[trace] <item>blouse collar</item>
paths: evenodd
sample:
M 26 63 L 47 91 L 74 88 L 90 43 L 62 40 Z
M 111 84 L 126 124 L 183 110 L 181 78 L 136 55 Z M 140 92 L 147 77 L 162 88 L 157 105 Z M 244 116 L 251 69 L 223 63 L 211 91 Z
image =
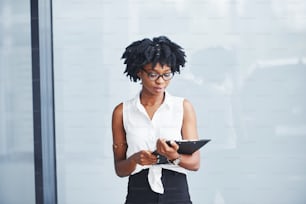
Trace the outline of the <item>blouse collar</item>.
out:
M 171 108 L 171 96 L 166 90 L 165 93 L 165 97 L 163 102 L 160 107 L 160 108 L 162 107 Z M 140 98 L 141 90 L 136 97 L 137 97 L 136 101 L 136 105 L 139 110 L 143 110 L 144 108 L 142 104 L 141 103 Z

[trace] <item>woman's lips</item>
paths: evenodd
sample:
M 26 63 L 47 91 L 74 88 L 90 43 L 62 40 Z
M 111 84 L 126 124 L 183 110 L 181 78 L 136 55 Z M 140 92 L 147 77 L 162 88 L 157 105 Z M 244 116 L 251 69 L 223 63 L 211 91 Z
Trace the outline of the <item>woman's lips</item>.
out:
M 164 90 L 164 88 L 162 87 L 154 87 L 154 90 L 158 92 L 160 92 Z

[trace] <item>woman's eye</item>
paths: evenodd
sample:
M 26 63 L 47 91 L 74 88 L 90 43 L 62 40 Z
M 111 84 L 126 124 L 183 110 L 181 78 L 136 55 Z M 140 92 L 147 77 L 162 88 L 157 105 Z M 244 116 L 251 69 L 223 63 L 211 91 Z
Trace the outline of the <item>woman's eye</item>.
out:
M 149 73 L 149 77 L 156 77 L 158 75 L 155 73 Z
M 171 73 L 167 73 L 163 74 L 165 77 L 169 77 L 173 74 Z

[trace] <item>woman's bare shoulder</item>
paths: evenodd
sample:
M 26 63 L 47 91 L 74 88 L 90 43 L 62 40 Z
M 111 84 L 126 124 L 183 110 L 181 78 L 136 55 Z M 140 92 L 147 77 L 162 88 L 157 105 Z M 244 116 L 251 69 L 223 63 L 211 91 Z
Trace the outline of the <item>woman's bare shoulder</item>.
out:
M 189 111 L 193 111 L 193 105 L 192 104 L 188 99 L 184 98 L 183 103 L 184 110 Z
M 114 107 L 113 113 L 113 117 L 122 115 L 123 111 L 123 103 L 121 103 L 117 105 Z

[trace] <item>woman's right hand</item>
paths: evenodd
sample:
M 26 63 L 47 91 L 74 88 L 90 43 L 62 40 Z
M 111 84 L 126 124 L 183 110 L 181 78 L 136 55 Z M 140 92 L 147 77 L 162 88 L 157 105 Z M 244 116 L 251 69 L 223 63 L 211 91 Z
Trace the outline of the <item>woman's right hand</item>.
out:
M 131 158 L 131 160 L 137 164 L 142 165 L 142 166 L 145 165 L 152 165 L 157 163 L 157 156 L 151 153 L 153 152 L 146 150 L 142 150 L 134 154 Z

